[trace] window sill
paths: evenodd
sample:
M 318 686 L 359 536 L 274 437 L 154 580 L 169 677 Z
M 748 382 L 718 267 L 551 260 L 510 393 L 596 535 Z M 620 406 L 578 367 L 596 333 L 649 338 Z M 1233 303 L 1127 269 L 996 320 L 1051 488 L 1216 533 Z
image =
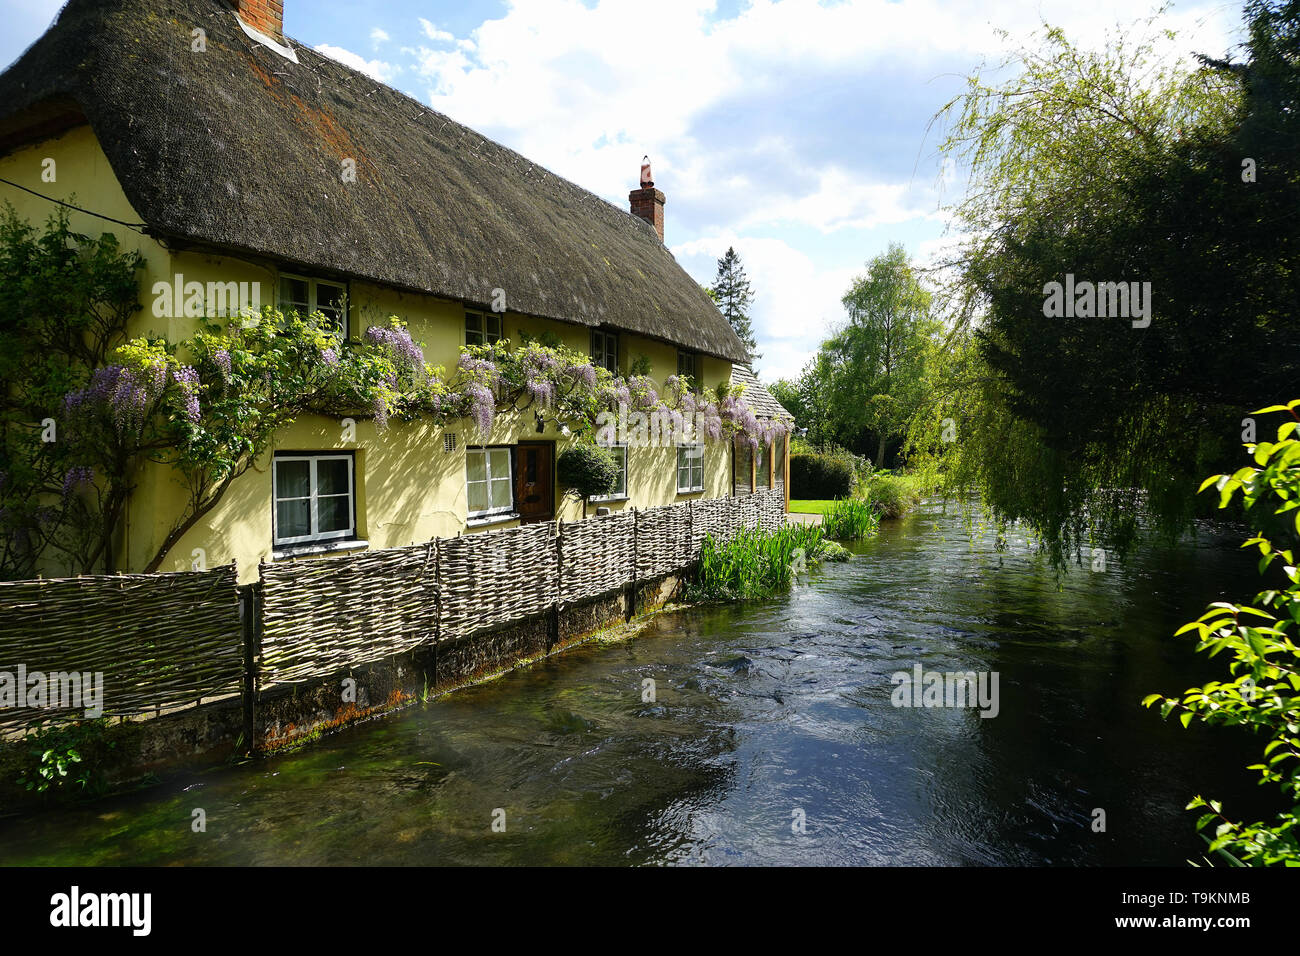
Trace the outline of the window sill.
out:
M 701 488 L 700 489 L 686 490 L 677 490 L 677 497 L 684 497 L 692 495 L 702 495 L 705 489 Z
M 518 513 L 512 512 L 508 513 L 497 514 L 467 518 L 466 524 L 467 528 L 478 528 L 513 521 L 521 519 Z
M 272 561 L 289 560 L 297 557 L 367 549 L 370 543 L 366 540 L 352 539 L 342 539 L 334 541 L 312 542 L 305 542 L 289 545 L 283 545 L 273 549 L 272 556 Z
M 630 500 L 630 495 L 618 495 L 620 496 L 593 497 L 589 500 L 590 504 L 607 504 L 624 502 Z

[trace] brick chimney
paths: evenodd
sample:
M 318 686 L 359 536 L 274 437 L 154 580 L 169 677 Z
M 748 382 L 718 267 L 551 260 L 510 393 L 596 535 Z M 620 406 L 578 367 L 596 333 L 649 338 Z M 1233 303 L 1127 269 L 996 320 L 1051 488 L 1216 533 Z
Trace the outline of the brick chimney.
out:
M 283 40 L 283 0 L 229 0 L 243 22 L 248 26 L 276 40 Z
M 664 240 L 664 207 L 666 199 L 663 192 L 655 188 L 651 175 L 651 169 L 648 157 L 643 157 L 641 169 L 641 188 L 630 192 L 629 197 L 631 213 L 645 220 L 653 225 L 660 241 Z

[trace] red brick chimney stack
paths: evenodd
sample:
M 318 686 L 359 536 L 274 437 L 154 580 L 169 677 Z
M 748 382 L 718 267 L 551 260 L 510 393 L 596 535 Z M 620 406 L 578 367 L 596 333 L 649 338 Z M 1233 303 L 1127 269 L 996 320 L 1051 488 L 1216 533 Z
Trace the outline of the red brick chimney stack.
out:
M 643 157 L 640 180 L 641 188 L 630 192 L 629 197 L 631 213 L 651 223 L 654 227 L 660 241 L 664 240 L 664 207 L 666 199 L 663 192 L 655 188 L 651 173 L 651 169 L 648 157 Z
M 283 40 L 283 0 L 229 0 L 246 25 L 278 41 Z

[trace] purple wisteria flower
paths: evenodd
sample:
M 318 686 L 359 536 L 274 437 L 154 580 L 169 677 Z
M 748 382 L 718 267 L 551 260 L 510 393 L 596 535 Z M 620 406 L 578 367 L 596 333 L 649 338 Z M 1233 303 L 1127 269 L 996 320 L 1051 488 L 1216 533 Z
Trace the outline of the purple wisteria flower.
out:
M 461 354 L 457 367 L 467 376 L 473 378 L 490 387 L 495 387 L 500 381 L 500 373 L 498 367 L 493 361 L 468 354 Z
M 79 487 L 87 486 L 93 481 L 94 473 L 90 467 L 84 466 L 74 466 L 65 473 L 62 488 L 62 495 L 65 500 Z
M 486 435 L 490 429 L 495 416 L 495 399 L 491 391 L 481 383 L 471 383 L 464 388 L 464 393 L 469 403 L 469 417 L 473 419 L 480 432 Z
M 554 383 L 544 378 L 531 378 L 526 381 L 525 386 L 533 400 L 542 407 L 548 407 L 554 402 L 556 389 Z
M 378 326 L 370 326 L 365 333 L 366 340 L 372 344 L 384 347 L 394 362 L 400 366 L 414 370 L 423 369 L 424 357 L 422 351 L 413 341 L 408 330 L 401 328 Z
M 213 355 L 213 361 L 218 366 L 223 378 L 226 382 L 230 381 L 232 374 L 231 356 L 228 350 L 223 348 L 216 351 Z
M 565 367 L 564 372 L 577 383 L 581 383 L 589 388 L 594 388 L 597 383 L 597 370 L 591 363 L 584 364 L 571 364 Z
M 199 393 L 200 385 L 198 372 L 188 365 L 172 371 L 172 378 L 184 393 L 185 417 L 192 423 L 196 423 L 200 417 Z
M 333 367 L 337 366 L 339 359 L 338 354 L 335 349 L 331 347 L 327 347 L 321 351 L 321 360 L 324 365 L 328 367 Z
M 389 411 L 388 404 L 386 398 L 383 394 L 377 394 L 374 399 L 372 405 L 372 410 L 377 431 L 383 431 L 387 428 Z

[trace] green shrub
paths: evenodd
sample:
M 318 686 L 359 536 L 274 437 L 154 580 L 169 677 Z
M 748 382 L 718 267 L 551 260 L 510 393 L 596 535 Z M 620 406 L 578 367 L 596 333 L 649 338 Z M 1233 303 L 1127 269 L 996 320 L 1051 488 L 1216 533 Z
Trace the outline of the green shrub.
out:
M 836 501 L 824 513 L 821 526 L 826 537 L 834 539 L 859 539 L 868 537 L 877 531 L 880 517 L 869 501 L 858 498 L 849 498 Z
M 735 600 L 761 598 L 789 586 L 795 572 L 816 561 L 823 541 L 823 529 L 814 525 L 788 525 L 774 532 L 741 531 L 724 544 L 718 544 L 710 535 L 703 543 L 700 558 L 690 590 L 691 598 L 698 600 Z
M 109 789 L 105 774 L 117 757 L 117 744 L 131 728 L 112 724 L 105 718 L 60 725 L 46 725 L 33 730 L 10 748 L 3 762 L 9 772 L 16 774 L 11 779 L 23 790 L 66 797 L 99 796 Z
M 583 500 L 585 509 L 586 500 L 592 496 L 606 494 L 614 488 L 619 476 L 619 468 L 609 451 L 587 442 L 581 442 L 561 452 L 556 461 L 556 474 L 558 482 L 571 494 Z
M 790 493 L 792 498 L 805 499 L 824 499 L 847 498 L 852 496 L 854 485 L 854 470 L 847 461 L 829 456 L 816 454 L 793 454 L 790 458 Z
M 923 498 L 924 488 L 922 481 L 917 477 L 877 471 L 871 475 L 866 485 L 865 492 L 878 514 L 884 518 L 896 518 L 911 510 Z
M 1258 568 L 1263 575 L 1280 556 L 1285 585 L 1258 593 L 1253 606 L 1217 601 L 1196 621 L 1182 627 L 1177 634 L 1196 632 L 1198 650 L 1212 656 L 1229 651 L 1229 679 L 1191 688 L 1179 698 L 1153 694 L 1143 700 L 1145 707 L 1159 703 L 1162 717 L 1177 713 L 1185 728 L 1194 719 L 1205 724 L 1246 727 L 1264 740 L 1261 761 L 1248 768 L 1260 772 L 1262 784 L 1277 784 L 1285 805 L 1273 821 L 1245 823 L 1227 817 L 1220 802 L 1197 795 L 1187 809 L 1208 809 L 1196 822 L 1210 849 L 1234 865 L 1300 865 L 1300 650 L 1296 635 L 1300 614 L 1300 574 L 1291 550 L 1277 549 L 1259 529 L 1242 546 L 1256 546 L 1261 556 Z M 1286 515 L 1300 534 L 1300 443 L 1294 436 L 1300 428 L 1300 400 L 1250 413 L 1288 412 L 1292 419 L 1279 426 L 1277 443 L 1264 441 L 1247 446 L 1260 468 L 1244 467 L 1231 475 L 1216 475 L 1202 484 L 1201 491 L 1214 484 L 1220 495 L 1219 508 L 1226 508 L 1235 494 L 1240 493 L 1254 522 L 1271 506 L 1275 515 Z

